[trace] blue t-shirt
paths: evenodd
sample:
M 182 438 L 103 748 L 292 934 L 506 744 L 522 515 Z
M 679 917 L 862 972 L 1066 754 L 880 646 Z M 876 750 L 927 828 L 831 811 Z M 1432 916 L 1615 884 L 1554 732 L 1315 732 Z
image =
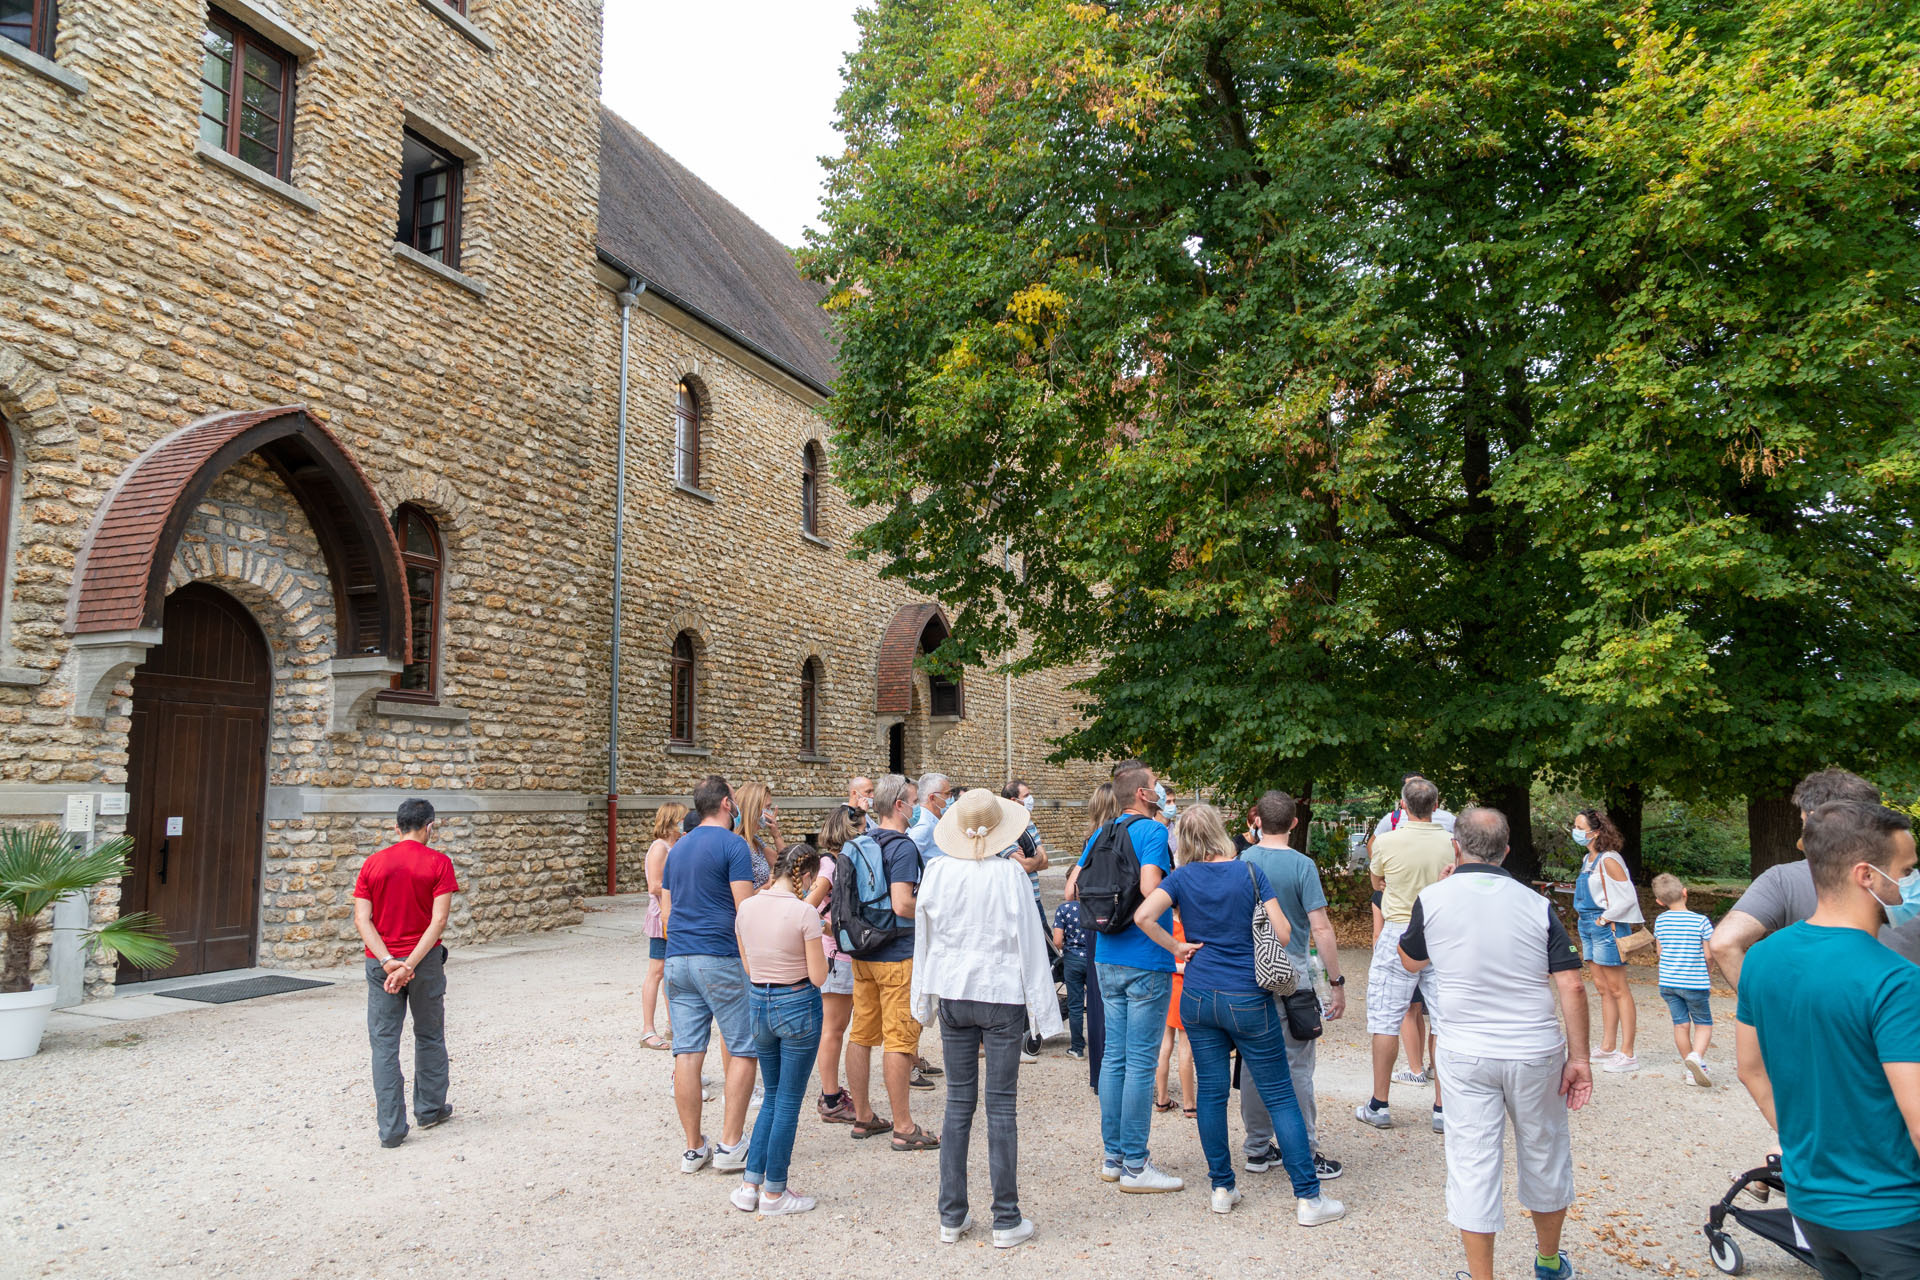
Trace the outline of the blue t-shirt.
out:
M 1713 924 L 1705 915 L 1690 911 L 1668 909 L 1655 920 L 1653 931 L 1658 947 L 1658 982 L 1660 986 L 1680 990 L 1711 990 L 1711 979 L 1702 944 L 1712 936 Z
M 1241 859 L 1259 869 L 1267 878 L 1291 928 L 1287 947 L 1301 973 L 1306 973 L 1311 937 L 1308 912 L 1326 908 L 1327 904 L 1316 864 L 1305 854 L 1297 850 L 1266 848 L 1254 845 L 1242 852 Z
M 1173 956 L 1134 925 L 1117 934 L 1094 933 L 1095 962 L 1170 973 L 1174 970 Z M 1121 821 L 1128 831 L 1136 856 L 1142 868 L 1156 865 L 1164 874 L 1172 871 L 1166 828 L 1150 818 L 1129 814 L 1122 816 Z M 1086 842 L 1079 865 L 1085 867 L 1097 830 Z M 1171 932 L 1172 914 L 1170 909 L 1158 922 L 1162 929 Z
M 912 838 L 906 834 L 885 830 L 878 830 L 871 833 L 880 845 L 882 853 L 882 869 L 889 886 L 901 883 L 917 886 L 923 867 L 922 855 Z M 881 947 L 875 954 L 863 958 L 871 962 L 889 963 L 913 959 L 914 941 L 911 931 L 913 920 L 896 917 L 896 924 L 910 932 Z
M 1263 903 L 1276 897 L 1265 873 L 1235 859 L 1222 862 L 1190 862 L 1177 869 L 1160 884 L 1179 910 L 1186 941 L 1205 943 L 1186 963 L 1184 982 L 1185 990 L 1259 994 L 1263 991 L 1256 978 L 1251 923 L 1257 884 L 1258 900 Z
M 1835 1230 L 1860 1232 L 1920 1222 L 1920 1160 L 1881 1064 L 1920 1062 L 1920 969 L 1864 931 L 1800 922 L 1774 933 L 1750 948 L 1741 971 L 1737 1018 L 1755 1029 L 1773 1092 L 1789 1202 L 1796 1217 Z
M 1061 931 L 1063 942 L 1062 950 L 1069 954 L 1085 956 L 1088 937 L 1088 932 L 1083 923 L 1080 907 L 1077 902 L 1062 902 L 1055 912 L 1053 926 Z
M 750 847 L 741 836 L 721 827 L 701 825 L 681 837 L 668 854 L 661 884 L 669 896 L 670 913 L 667 924 L 667 956 L 698 955 L 739 956 L 735 931 L 736 908 L 730 882 L 755 880 Z

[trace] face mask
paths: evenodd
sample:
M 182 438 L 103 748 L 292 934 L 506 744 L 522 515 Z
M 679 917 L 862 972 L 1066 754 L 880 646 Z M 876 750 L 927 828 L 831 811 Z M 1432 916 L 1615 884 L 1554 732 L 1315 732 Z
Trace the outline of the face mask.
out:
M 1168 795 L 1164 783 L 1156 783 L 1155 789 L 1156 801 L 1164 810 L 1168 803 Z
M 910 817 L 909 825 L 916 825 L 922 820 L 923 812 L 922 807 L 917 804 L 913 808 Z
M 1882 904 L 1889 925 L 1896 927 L 1904 924 L 1920 914 L 1920 867 L 1915 868 L 1897 880 L 1869 864 L 1875 874 L 1893 884 L 1900 894 L 1900 901 L 1888 904 L 1875 893 L 1874 898 Z
M 1021 803 L 1026 810 L 1031 813 L 1034 806 L 1034 800 L 1032 796 L 1028 795 L 1022 799 Z
M 759 825 L 762 830 L 771 829 L 774 825 L 774 820 L 771 813 L 763 813 L 760 820 Z
M 739 831 L 741 826 L 741 819 L 739 811 L 734 808 L 731 813 L 730 822 L 730 828 L 734 831 Z
M 1570 833 L 1573 842 L 1582 847 L 1587 847 L 1592 834 L 1585 829 L 1573 828 Z

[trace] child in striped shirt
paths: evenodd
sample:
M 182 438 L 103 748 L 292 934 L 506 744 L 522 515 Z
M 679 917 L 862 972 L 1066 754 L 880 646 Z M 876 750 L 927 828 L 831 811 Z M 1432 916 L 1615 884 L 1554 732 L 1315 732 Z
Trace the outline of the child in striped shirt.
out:
M 1706 946 L 1714 928 L 1707 916 L 1686 909 L 1687 891 L 1681 880 L 1669 873 L 1655 876 L 1651 886 L 1654 898 L 1666 908 L 1652 926 L 1659 953 L 1658 989 L 1672 1016 L 1674 1041 L 1693 1084 L 1710 1088 L 1713 1079 L 1703 1059 L 1712 1038 L 1710 956 Z

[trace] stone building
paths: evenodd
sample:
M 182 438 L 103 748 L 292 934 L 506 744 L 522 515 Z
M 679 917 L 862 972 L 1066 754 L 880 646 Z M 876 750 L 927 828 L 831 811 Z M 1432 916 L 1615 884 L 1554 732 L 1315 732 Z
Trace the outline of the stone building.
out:
M 1009 681 L 993 672 L 931 685 L 913 656 L 944 636 L 944 613 L 844 556 L 857 519 L 834 488 L 820 419 L 834 364 L 816 297 L 778 244 L 599 104 L 600 0 L 32 0 L 0 26 L 0 627 L 0 821 L 43 821 L 90 797 L 98 836 L 132 834 L 134 874 L 91 911 L 157 910 L 182 950 L 176 973 L 336 963 L 353 955 L 351 879 L 407 794 L 431 797 L 462 880 L 451 937 L 457 942 L 573 922 L 607 879 L 609 725 L 620 746 L 620 888 L 634 888 L 652 808 L 711 770 L 773 786 L 789 831 L 803 834 L 854 773 L 939 766 L 972 783 L 1024 773 L 1042 798 L 1043 828 L 1065 840 L 1096 771 L 1042 763 L 1073 711 L 1063 675 Z M 624 400 L 627 430 L 619 716 L 610 718 L 617 429 Z M 89 963 L 83 980 L 102 990 L 117 974 Z

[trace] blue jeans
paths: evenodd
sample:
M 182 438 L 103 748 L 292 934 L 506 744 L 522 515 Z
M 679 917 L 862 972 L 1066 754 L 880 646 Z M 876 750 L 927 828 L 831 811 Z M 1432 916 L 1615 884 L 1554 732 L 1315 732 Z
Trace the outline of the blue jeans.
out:
M 1172 973 L 1101 963 L 1097 968 L 1105 1019 L 1105 1047 L 1100 1074 L 1099 1096 L 1105 1160 L 1122 1165 L 1128 1172 L 1138 1172 L 1147 1163 L 1155 1076 L 1171 991 Z
M 764 1194 L 775 1195 L 785 1192 L 800 1107 L 806 1095 L 822 1032 L 822 1002 L 819 990 L 807 981 L 792 987 L 770 988 L 752 984 L 748 986 L 754 1037 L 764 1089 L 763 1102 L 751 1136 L 743 1182 L 760 1186 Z
M 1235 1181 L 1225 1111 L 1230 1087 L 1229 1053 L 1237 1048 L 1248 1071 L 1242 1075 L 1242 1088 L 1256 1083 L 1269 1115 L 1296 1198 L 1312 1199 L 1321 1193 L 1311 1147 L 1292 1084 L 1284 1039 L 1284 1020 L 1272 996 L 1265 992 L 1219 992 L 1184 988 L 1180 1010 L 1194 1055 L 1198 1087 L 1197 1122 L 1213 1188 L 1233 1188 Z
M 1084 1052 L 1086 1048 L 1084 1029 L 1084 1015 L 1087 991 L 1088 957 L 1069 952 L 1063 958 L 1063 976 L 1067 991 L 1067 1016 L 1070 1034 L 1070 1049 L 1075 1052 Z

